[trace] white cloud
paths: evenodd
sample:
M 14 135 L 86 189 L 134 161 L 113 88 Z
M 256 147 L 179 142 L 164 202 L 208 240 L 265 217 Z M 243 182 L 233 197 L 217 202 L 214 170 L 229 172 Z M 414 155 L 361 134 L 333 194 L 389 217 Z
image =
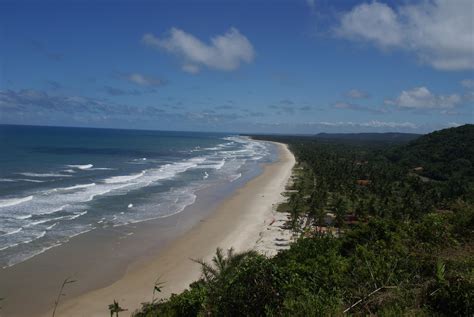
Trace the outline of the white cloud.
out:
M 0 112 L 11 113 L 26 113 L 30 114 L 45 113 L 51 115 L 59 113 L 75 115 L 74 114 L 94 115 L 136 116 L 150 117 L 163 115 L 166 111 L 154 106 L 132 106 L 110 102 L 106 100 L 79 96 L 74 96 L 52 95 L 42 91 L 28 89 L 15 91 L 13 90 L 0 90 Z
M 344 110 L 351 110 L 356 111 L 367 112 L 375 114 L 379 114 L 388 113 L 387 109 L 383 108 L 375 108 L 357 104 L 344 102 L 337 102 L 332 105 L 332 107 L 337 109 Z
M 447 127 L 458 127 L 462 125 L 463 125 L 463 124 L 455 122 L 448 122 L 447 125 Z
M 470 89 L 474 89 L 474 80 L 472 79 L 465 79 L 461 81 L 461 85 L 466 88 Z
M 463 96 L 464 100 L 468 102 L 474 102 L 474 91 L 470 91 L 466 92 Z M 472 108 L 472 105 L 471 106 Z
M 417 55 L 420 61 L 440 70 L 465 70 L 474 69 L 474 21 L 472 17 L 474 6 L 472 0 L 435 0 L 433 1 L 424 1 L 415 5 L 402 5 L 393 9 L 388 5 L 374 1 L 368 4 L 361 4 L 355 7 L 350 11 L 342 14 L 339 25 L 335 31 L 338 36 L 355 40 L 364 40 L 370 42 L 384 49 L 391 48 L 397 48 L 413 52 Z
M 147 76 L 137 73 L 126 74 L 125 78 L 129 81 L 136 84 L 143 86 L 159 86 L 164 85 L 165 81 L 160 79 L 149 76 Z
M 198 66 L 191 64 L 185 64 L 183 65 L 182 66 L 182 70 L 189 73 L 193 74 L 197 74 L 200 70 Z
M 250 63 L 254 59 L 255 55 L 254 49 L 250 41 L 235 28 L 230 28 L 225 34 L 216 36 L 211 39 L 210 44 L 206 44 L 194 36 L 181 30 L 176 28 L 172 28 L 167 37 L 159 38 L 149 33 L 144 35 L 142 39 L 143 43 L 147 45 L 179 56 L 183 61 L 182 69 L 187 72 L 196 73 L 204 66 L 213 69 L 228 71 L 234 70 L 238 68 L 242 62 Z
M 340 122 L 318 122 L 316 123 L 322 126 L 339 127 L 356 127 L 377 128 L 409 128 L 414 129 L 418 127 L 416 124 L 409 122 L 389 122 L 374 120 L 366 122 L 364 122 L 338 121 Z
M 341 19 L 341 25 L 336 31 L 339 36 L 355 39 L 362 38 L 366 40 L 373 41 L 377 44 L 384 47 L 387 46 L 398 45 L 402 42 L 401 29 L 397 15 L 390 7 L 384 4 L 376 2 L 369 4 L 362 4 L 357 6 L 351 11 L 343 15 Z
M 334 104 L 333 107 L 339 109 L 350 109 L 352 106 L 353 105 L 348 103 L 342 102 L 338 102 Z
M 456 94 L 446 95 L 435 95 L 429 91 L 429 89 L 425 87 L 417 87 L 410 90 L 405 90 L 401 92 L 399 96 L 395 99 L 388 99 L 384 102 L 389 105 L 393 105 L 403 109 L 415 109 L 419 110 L 424 109 L 451 109 L 455 107 L 462 102 L 462 97 Z
M 366 92 L 356 89 L 352 89 L 346 93 L 346 96 L 353 99 L 365 99 L 369 97 L 369 94 Z

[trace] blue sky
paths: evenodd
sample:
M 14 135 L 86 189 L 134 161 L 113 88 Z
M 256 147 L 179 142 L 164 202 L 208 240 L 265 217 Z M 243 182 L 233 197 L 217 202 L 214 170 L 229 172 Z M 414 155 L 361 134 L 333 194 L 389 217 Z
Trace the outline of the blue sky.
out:
M 474 122 L 474 48 L 473 3 L 467 0 L 447 1 L 331 1 L 327 0 L 223 1 L 5 1 L 0 2 L 0 123 L 106 127 L 172 130 L 291 133 L 394 131 L 422 132 Z

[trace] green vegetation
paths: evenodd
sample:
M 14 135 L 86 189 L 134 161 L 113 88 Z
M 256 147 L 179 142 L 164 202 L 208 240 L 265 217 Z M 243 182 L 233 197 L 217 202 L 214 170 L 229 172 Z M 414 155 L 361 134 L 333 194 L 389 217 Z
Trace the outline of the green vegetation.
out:
M 340 142 L 336 139 L 324 140 L 308 137 L 257 137 L 263 139 L 287 143 L 297 159 L 294 182 L 288 193 L 288 201 L 279 208 L 291 213 L 289 225 L 302 236 L 288 250 L 282 251 L 273 258 L 267 258 L 252 251 L 239 254 L 218 250 L 212 264 L 201 262 L 203 272 L 202 278 L 180 294 L 174 294 L 168 299 L 145 304 L 134 316 L 330 316 L 347 314 L 358 316 L 372 315 L 389 316 L 472 316 L 474 312 L 474 192 L 473 163 L 474 125 L 468 125 L 429 134 L 404 145 L 379 142 Z
M 110 314 L 110 317 L 113 317 L 114 313 L 116 317 L 118 317 L 120 312 L 126 311 L 126 309 L 122 308 L 116 300 L 114 300 L 113 303 L 108 306 Z

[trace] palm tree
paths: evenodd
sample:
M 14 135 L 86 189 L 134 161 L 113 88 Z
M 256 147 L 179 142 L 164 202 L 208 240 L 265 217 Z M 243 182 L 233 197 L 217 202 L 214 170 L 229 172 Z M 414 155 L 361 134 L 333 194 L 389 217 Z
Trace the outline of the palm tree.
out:
M 126 309 L 123 309 L 115 299 L 113 302 L 113 303 L 108 306 L 110 312 L 110 316 L 113 317 L 114 312 L 116 316 L 117 317 L 118 317 L 120 311 L 121 312 L 126 311 Z
M 340 230 L 344 223 L 344 217 L 346 213 L 347 208 L 345 200 L 341 196 L 337 196 L 335 199 L 334 204 L 334 209 L 336 218 L 335 219 L 336 223 L 338 227 L 338 231 L 340 234 Z
M 297 225 L 300 211 L 300 207 L 301 203 L 299 196 L 296 193 L 292 193 L 289 200 L 288 204 L 290 208 L 290 212 L 293 230 L 295 230 Z
M 216 254 L 212 260 L 210 264 L 202 260 L 192 260 L 201 265 L 202 274 L 206 282 L 210 283 L 218 279 L 221 275 L 226 273 L 230 268 L 234 267 L 240 263 L 243 259 L 249 256 L 257 255 L 257 252 L 253 250 L 239 253 L 234 252 L 233 248 L 227 249 L 227 254 L 225 257 L 222 248 L 216 248 Z
M 61 297 L 66 295 L 67 294 L 63 293 L 64 288 L 69 284 L 74 283 L 77 281 L 75 280 L 71 280 L 70 278 L 66 278 L 63 282 L 61 286 L 56 300 L 54 304 L 54 308 L 52 313 L 52 317 L 55 317 L 56 310 L 59 304 Z
M 310 205 L 310 212 L 309 216 L 311 216 L 314 220 L 316 224 L 320 227 L 320 229 L 325 225 L 324 220 L 324 218 L 326 214 L 325 208 L 327 196 L 325 191 L 320 189 L 316 190 L 315 190 L 311 196 Z

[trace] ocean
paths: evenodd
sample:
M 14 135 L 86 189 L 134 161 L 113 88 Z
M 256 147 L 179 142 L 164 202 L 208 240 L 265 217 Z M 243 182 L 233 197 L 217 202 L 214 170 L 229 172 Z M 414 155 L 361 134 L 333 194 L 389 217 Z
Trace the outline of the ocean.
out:
M 115 227 L 169 216 L 181 212 L 185 207 L 194 203 L 199 190 L 245 180 L 245 175 L 257 175 L 262 163 L 274 161 L 277 157 L 275 145 L 232 134 L 122 130 L 81 128 L 17 126 L 0 125 L 0 267 L 11 266 L 68 241 L 72 237 L 99 228 Z

